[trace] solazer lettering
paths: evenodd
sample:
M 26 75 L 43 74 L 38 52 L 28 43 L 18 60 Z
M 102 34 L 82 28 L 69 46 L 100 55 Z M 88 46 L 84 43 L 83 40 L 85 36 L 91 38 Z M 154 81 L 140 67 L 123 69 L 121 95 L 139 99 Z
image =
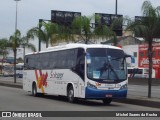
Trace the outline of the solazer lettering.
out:
M 51 71 L 51 77 L 49 78 L 53 78 L 62 79 L 64 73 L 58 73 Z

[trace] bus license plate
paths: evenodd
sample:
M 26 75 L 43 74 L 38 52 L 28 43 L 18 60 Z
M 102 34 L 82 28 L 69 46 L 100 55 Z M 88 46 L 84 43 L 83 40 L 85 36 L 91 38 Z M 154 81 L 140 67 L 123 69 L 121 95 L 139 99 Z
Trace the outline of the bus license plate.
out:
M 116 87 L 115 86 L 115 84 L 105 84 L 105 87 L 112 88 Z
M 111 94 L 107 94 L 106 97 L 110 97 L 111 99 L 112 95 Z

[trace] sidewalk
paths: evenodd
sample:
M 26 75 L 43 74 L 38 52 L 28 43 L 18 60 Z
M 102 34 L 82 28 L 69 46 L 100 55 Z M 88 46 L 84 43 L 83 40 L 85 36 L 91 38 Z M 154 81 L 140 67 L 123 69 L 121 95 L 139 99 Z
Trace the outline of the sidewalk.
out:
M 22 81 L 23 83 L 22 79 L 18 78 L 16 79 L 16 83 L 14 83 L 14 78 L 12 77 L 0 77 L 0 86 L 5 86 L 17 88 L 21 88 L 22 90 Z
M 122 99 L 114 100 L 115 102 L 119 102 L 128 104 L 132 104 L 136 105 L 145 106 L 149 107 L 160 108 L 160 96 L 158 97 L 147 98 L 147 96 L 137 95 L 131 91 L 128 91 L 127 99 Z M 22 89 L 22 82 L 23 82 L 21 78 L 17 78 L 17 81 L 18 82 L 14 83 L 14 78 L 12 77 L 0 77 L 0 86 L 5 86 L 18 88 Z

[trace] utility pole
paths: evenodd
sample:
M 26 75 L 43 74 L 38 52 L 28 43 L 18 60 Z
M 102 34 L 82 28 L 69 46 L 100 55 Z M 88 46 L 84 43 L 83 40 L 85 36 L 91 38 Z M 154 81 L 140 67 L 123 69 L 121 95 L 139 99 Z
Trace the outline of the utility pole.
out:
M 117 16 L 117 0 L 116 0 L 115 9 L 115 13 Z
M 39 45 L 38 49 L 40 49 L 37 51 L 41 51 L 41 43 L 40 32 L 42 25 L 42 21 L 44 20 L 40 19 L 39 20 L 39 31 L 38 35 L 39 33 L 38 37 L 39 41 Z
M 16 58 L 17 54 L 16 56 L 17 52 L 17 20 L 18 6 L 18 2 L 21 0 L 14 0 L 16 3 L 16 12 L 15 25 L 15 43 L 14 54 L 15 52 L 14 57 L 14 83 L 16 83 Z

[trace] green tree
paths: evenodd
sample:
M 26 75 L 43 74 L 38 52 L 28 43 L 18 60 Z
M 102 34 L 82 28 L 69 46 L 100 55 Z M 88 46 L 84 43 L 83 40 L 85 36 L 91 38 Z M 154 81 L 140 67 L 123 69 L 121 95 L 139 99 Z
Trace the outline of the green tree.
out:
M 36 51 L 35 47 L 34 46 L 34 45 L 29 43 L 29 38 L 30 40 L 31 36 L 28 36 L 31 34 L 27 34 L 25 37 L 21 37 L 21 33 L 18 29 L 14 34 L 10 36 L 8 45 L 6 46 L 8 46 L 13 50 L 14 58 L 14 83 L 16 83 L 16 63 L 17 51 L 17 47 L 20 47 L 22 44 L 25 48 L 26 47 L 34 51 Z
M 3 59 L 5 58 L 8 53 L 7 48 L 8 40 L 4 38 L 5 39 L 0 39 L 0 55 L 2 55 Z
M 136 34 L 141 35 L 147 43 L 148 45 L 148 53 L 149 67 L 149 71 L 148 88 L 148 98 L 151 98 L 151 92 L 152 76 L 152 58 L 153 54 L 152 47 L 153 40 L 158 34 L 160 38 L 160 6 L 156 7 L 156 8 L 152 6 L 151 2 L 149 1 L 144 1 L 143 5 L 142 6 L 142 10 L 143 16 L 141 20 L 137 20 L 137 21 L 130 20 L 128 24 L 127 29 L 133 30 Z
M 91 25 L 91 23 L 92 17 L 80 16 L 82 17 L 78 17 L 73 20 L 72 25 L 72 33 L 75 34 L 75 38 L 76 37 L 75 39 L 76 41 L 76 38 L 79 39 L 83 40 L 86 44 L 93 38 L 93 31 L 90 29 L 92 29 L 90 25 Z
M 53 39 L 51 39 L 51 45 L 52 45 L 59 42 L 67 42 L 68 43 L 72 41 L 73 42 L 75 42 L 75 35 L 72 30 L 71 26 L 67 25 L 58 25 L 57 34 L 55 34 L 53 35 Z
M 0 55 L 2 55 L 2 66 L 0 68 L 1 68 L 1 72 L 2 71 L 4 60 L 4 59 L 7 55 L 8 53 L 7 48 L 8 40 L 4 38 L 5 39 L 0 39 Z
M 117 37 L 115 32 L 114 31 L 115 27 L 118 25 L 122 24 L 123 20 L 123 18 L 119 18 L 115 19 L 111 25 L 109 26 L 106 25 L 101 23 L 100 17 L 98 16 L 92 16 L 90 17 L 83 16 L 76 18 L 73 20 L 72 27 L 73 34 L 75 34 L 79 36 L 79 37 L 75 36 L 79 39 L 80 38 L 84 41 L 84 43 L 88 44 L 87 43 L 92 41 L 94 39 L 106 39 L 113 38 L 114 45 L 118 44 L 117 43 Z M 96 24 L 93 24 L 92 21 L 94 21 L 95 18 L 97 20 Z
M 30 44 L 30 40 L 34 40 L 32 34 L 31 36 L 28 32 L 27 35 L 22 37 L 21 39 L 21 43 L 20 44 L 23 48 L 23 59 L 24 61 L 25 51 L 26 47 L 27 48 L 35 52 L 36 50 L 35 45 L 31 43 Z
M 48 48 L 50 42 L 52 44 L 57 42 L 58 39 L 60 39 L 60 37 L 58 37 L 59 27 L 58 25 L 50 22 L 46 22 L 42 21 L 43 22 L 40 22 L 38 27 L 34 27 L 29 30 L 28 33 L 31 37 L 32 35 L 34 40 L 35 36 L 36 37 L 40 39 L 43 43 L 46 43 L 46 48 Z M 40 29 L 39 27 L 40 25 Z

